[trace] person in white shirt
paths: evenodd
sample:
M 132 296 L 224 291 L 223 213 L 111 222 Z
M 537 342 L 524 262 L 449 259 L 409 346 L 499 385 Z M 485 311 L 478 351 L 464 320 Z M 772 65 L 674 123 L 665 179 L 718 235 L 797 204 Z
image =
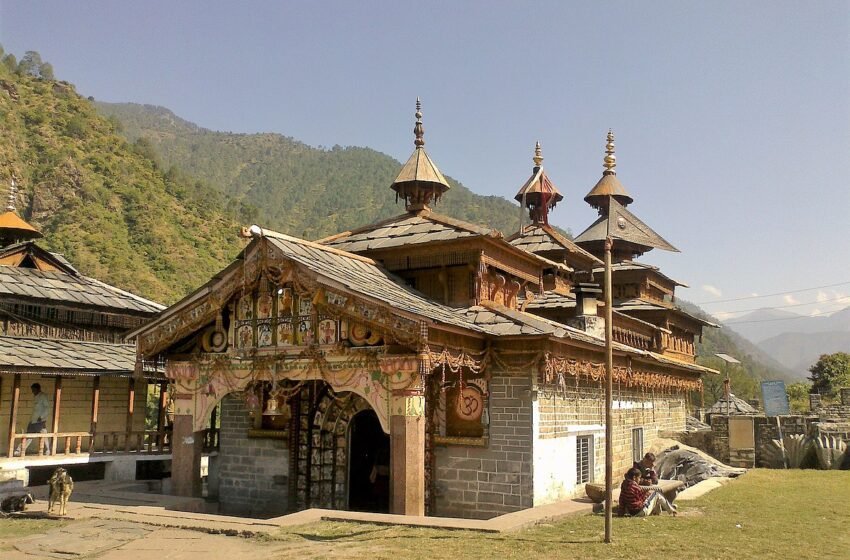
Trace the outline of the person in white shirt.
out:
M 46 433 L 46 421 L 50 412 L 51 408 L 49 400 L 46 394 L 41 391 L 41 387 L 39 383 L 32 383 L 31 388 L 33 396 L 33 410 L 30 421 L 27 426 L 26 433 Z M 44 453 L 48 455 L 50 451 L 48 442 L 43 439 L 44 443 Z M 34 440 L 30 439 L 27 444 L 27 452 Z M 14 454 L 20 456 L 20 446 L 19 445 Z

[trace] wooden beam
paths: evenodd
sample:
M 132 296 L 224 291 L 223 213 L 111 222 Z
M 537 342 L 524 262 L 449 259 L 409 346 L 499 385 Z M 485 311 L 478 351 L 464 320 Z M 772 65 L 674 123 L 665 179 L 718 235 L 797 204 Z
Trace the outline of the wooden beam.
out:
M 89 454 L 95 451 L 95 441 L 97 429 L 99 410 L 100 386 L 100 376 L 96 376 L 94 380 L 92 392 L 91 415 L 90 431 Z
M 14 442 L 16 430 L 17 415 L 19 408 L 19 403 L 21 379 L 21 374 L 15 374 L 13 384 L 11 398 L 11 406 L 9 426 L 8 457 L 13 457 L 14 453 Z
M 52 433 L 54 434 L 52 438 L 51 452 L 52 456 L 56 454 L 56 448 L 58 440 L 55 434 L 59 432 L 60 412 L 61 406 L 62 378 L 61 376 L 56 376 L 54 390 L 54 403 L 52 419 Z M 42 453 L 42 440 L 39 440 L 39 454 Z
M 126 430 L 124 452 L 129 451 L 130 441 L 130 436 L 132 429 L 134 412 L 135 390 L 135 379 L 131 376 L 128 380 L 128 405 L 126 421 Z

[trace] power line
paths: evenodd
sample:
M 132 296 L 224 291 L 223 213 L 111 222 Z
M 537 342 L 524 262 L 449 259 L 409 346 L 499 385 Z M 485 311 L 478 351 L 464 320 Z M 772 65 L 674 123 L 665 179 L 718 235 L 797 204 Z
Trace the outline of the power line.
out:
M 791 317 L 784 318 L 764 319 L 760 320 L 738 321 L 728 322 L 722 321 L 728 326 L 732 326 L 744 324 L 769 322 L 794 320 L 812 317 L 814 317 L 832 314 L 834 312 L 831 311 L 827 312 L 822 312 L 809 315 L 802 315 Z
M 847 281 L 838 283 L 814 287 L 795 290 L 790 291 L 786 291 L 769 294 L 760 295 L 720 300 L 716 300 L 704 302 L 694 302 L 698 305 L 706 305 L 747 300 L 752 299 L 756 299 L 796 293 L 840 286 L 850 284 L 850 281 Z
M 850 303 L 850 296 L 840 296 L 840 297 L 811 302 L 791 304 L 778 306 L 751 308 L 734 311 L 714 311 L 713 314 L 719 314 L 723 313 L 728 314 L 734 314 L 754 311 L 783 309 L 787 308 L 822 304 L 846 300 Z

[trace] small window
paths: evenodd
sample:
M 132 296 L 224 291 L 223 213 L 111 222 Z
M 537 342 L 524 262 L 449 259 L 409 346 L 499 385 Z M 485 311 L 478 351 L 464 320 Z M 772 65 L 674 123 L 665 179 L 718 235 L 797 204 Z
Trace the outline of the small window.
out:
M 579 436 L 576 440 L 576 483 L 579 484 L 590 482 L 592 481 L 593 466 L 592 463 L 593 451 L 592 436 Z
M 632 437 L 633 461 L 639 461 L 643 458 L 644 454 L 643 449 L 644 442 L 643 437 L 643 427 L 639 428 L 633 428 L 632 433 Z

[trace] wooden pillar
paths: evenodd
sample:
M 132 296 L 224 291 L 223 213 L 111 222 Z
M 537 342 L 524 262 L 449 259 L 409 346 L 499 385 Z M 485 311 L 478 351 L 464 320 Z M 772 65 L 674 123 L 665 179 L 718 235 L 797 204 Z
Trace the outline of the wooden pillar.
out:
M 133 425 L 134 408 L 135 400 L 135 379 L 131 376 L 128 380 L 128 404 L 126 420 L 125 440 L 124 451 L 126 452 L 130 451 L 130 442 Z
M 425 516 L 425 431 L 424 396 L 421 391 L 410 391 L 394 392 L 392 410 L 397 412 L 390 417 L 391 483 L 390 494 L 390 513 L 417 516 Z
M 94 380 L 92 392 L 91 415 L 90 430 L 89 454 L 95 451 L 95 440 L 97 433 L 97 427 L 99 411 L 100 385 L 100 376 L 96 376 Z
M 171 477 L 172 483 L 172 494 L 179 496 L 188 496 L 199 497 L 201 492 L 200 462 L 202 454 L 203 432 L 195 432 L 193 426 L 193 415 L 189 414 L 174 414 L 172 442 L 171 441 L 172 459 Z
M 13 458 L 14 452 L 14 442 L 16 431 L 17 416 L 19 408 L 19 403 L 21 379 L 20 374 L 15 374 L 13 384 L 11 398 L 11 405 L 9 427 L 8 456 Z
M 54 435 L 52 437 L 51 454 L 55 456 L 58 439 L 56 435 L 59 431 L 61 408 L 62 377 L 56 375 L 54 389 L 54 403 L 52 419 L 52 428 L 51 430 Z M 43 440 L 39 440 L 39 454 L 42 454 L 43 447 L 42 446 Z
M 168 385 L 166 381 L 165 382 L 160 383 L 160 391 L 158 405 L 158 412 L 157 429 L 161 436 L 164 431 L 166 426 L 165 427 L 167 409 L 168 395 L 167 389 Z

